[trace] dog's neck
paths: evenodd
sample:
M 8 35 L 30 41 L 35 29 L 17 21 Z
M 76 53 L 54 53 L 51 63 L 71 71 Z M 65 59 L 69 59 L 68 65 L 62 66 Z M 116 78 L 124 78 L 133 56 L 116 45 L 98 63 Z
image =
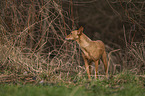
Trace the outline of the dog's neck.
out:
M 84 48 L 88 46 L 89 46 L 89 45 L 92 40 L 83 33 L 82 33 L 77 40 L 76 40 L 79 45 Z

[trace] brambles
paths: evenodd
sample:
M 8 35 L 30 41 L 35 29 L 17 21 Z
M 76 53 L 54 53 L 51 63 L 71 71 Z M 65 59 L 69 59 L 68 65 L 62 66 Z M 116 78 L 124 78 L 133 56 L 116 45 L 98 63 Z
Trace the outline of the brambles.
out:
M 109 55 L 110 63 L 110 77 L 120 73 L 124 70 L 129 70 L 135 74 L 140 76 L 144 75 L 145 65 L 144 36 L 144 27 L 143 29 L 144 21 L 144 9 L 143 2 L 137 2 L 132 1 L 128 2 L 111 2 L 99 1 L 99 3 L 95 0 L 94 0 L 88 4 L 93 8 L 92 4 L 98 4 L 97 11 L 88 10 L 83 9 L 82 5 L 88 7 L 85 2 L 80 3 L 80 6 L 78 11 L 80 18 L 78 19 L 74 12 L 74 19 L 72 14 L 73 8 L 66 5 L 67 9 L 65 11 L 64 5 L 65 0 L 62 3 L 56 0 L 42 0 L 36 1 L 24 0 L 17 2 L 17 0 L 3 0 L 0 4 L 1 4 L 0 9 L 1 16 L 0 17 L 0 55 L 0 81 L 1 83 L 17 81 L 16 83 L 20 81 L 24 82 L 24 84 L 32 81 L 33 83 L 46 82 L 50 82 L 54 83 L 59 82 L 71 83 L 73 82 L 77 83 L 82 80 L 86 81 L 86 74 L 84 64 L 82 60 L 80 49 L 75 42 L 65 42 L 64 38 L 68 32 L 69 34 L 72 29 L 81 24 L 81 26 L 86 25 L 84 27 L 85 33 L 95 36 L 89 38 L 96 40 L 99 38 L 106 43 L 106 49 Z M 68 5 L 74 3 L 73 7 L 79 5 L 77 2 L 69 2 Z M 99 74 L 104 74 L 103 70 L 99 70 Z M 99 75 L 101 80 L 105 75 Z M 74 21 L 80 23 L 75 25 Z M 143 42 L 135 42 L 136 40 L 141 41 Z M 101 63 L 99 67 L 103 67 Z M 92 12 L 92 15 L 87 13 Z M 68 27 L 73 25 L 73 28 Z M 79 19 L 82 18 L 83 22 Z M 102 7 L 101 3 L 104 4 Z M 110 4 L 109 7 L 106 5 Z M 113 15 L 114 13 L 118 15 Z M 93 15 L 96 13 L 98 15 Z M 71 9 L 71 12 L 68 11 Z M 94 66 L 91 67 L 94 69 Z M 110 54 L 110 52 L 114 52 Z

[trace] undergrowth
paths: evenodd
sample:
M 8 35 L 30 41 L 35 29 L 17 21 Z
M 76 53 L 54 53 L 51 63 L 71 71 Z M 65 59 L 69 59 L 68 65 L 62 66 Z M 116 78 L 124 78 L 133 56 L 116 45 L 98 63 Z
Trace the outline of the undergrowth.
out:
M 78 82 L 72 83 L 67 84 L 63 82 L 56 83 L 54 84 L 50 83 L 36 84 L 37 85 L 31 84 L 25 84 L 27 85 L 19 84 L 1 84 L 0 87 L 0 95 L 3 96 L 10 96 L 8 95 L 15 96 L 20 96 L 20 95 L 24 96 L 28 95 L 35 96 L 42 96 L 40 95 L 47 96 L 69 96 L 92 96 L 96 95 L 103 96 L 144 96 L 145 94 L 145 78 L 142 78 L 127 72 L 123 72 L 110 79 L 94 80 L 88 82 L 87 80 L 82 80 Z
M 144 40 L 141 42 L 133 42 L 133 38 L 129 43 L 127 40 L 125 31 L 129 31 L 127 30 L 123 26 L 122 30 L 124 30 L 124 38 L 121 38 L 121 40 L 125 38 L 126 47 L 116 47 L 120 49 L 115 49 L 106 44 L 106 49 L 108 54 L 109 74 L 109 80 L 105 79 L 104 67 L 101 61 L 100 63 L 98 73 L 98 79 L 96 80 L 94 79 L 94 75 L 92 75 L 92 81 L 88 81 L 87 75 L 85 69 L 84 63 L 82 59 L 81 52 L 80 48 L 76 42 L 66 42 L 64 39 L 68 32 L 72 31 L 72 29 L 76 27 L 70 13 L 62 9 L 61 2 L 55 0 L 25 1 L 24 0 L 19 2 L 8 0 L 5 1 L 3 0 L 1 4 L 3 8 L 1 8 L 0 27 L 0 96 L 19 95 L 26 95 L 31 94 L 36 96 L 41 94 L 44 95 L 59 95 L 82 96 L 94 95 L 98 94 L 100 96 L 113 96 L 111 95 L 118 96 L 131 96 L 135 95 L 137 96 L 141 96 L 145 95 L 143 91 L 145 84 L 145 44 Z M 70 22 L 73 23 L 73 28 L 68 27 Z M 92 64 L 92 70 L 94 74 L 94 65 Z M 113 43 L 113 45 L 119 45 L 112 42 L 107 43 Z M 131 28 L 129 37 L 131 36 Z M 137 25 L 140 24 L 136 21 Z

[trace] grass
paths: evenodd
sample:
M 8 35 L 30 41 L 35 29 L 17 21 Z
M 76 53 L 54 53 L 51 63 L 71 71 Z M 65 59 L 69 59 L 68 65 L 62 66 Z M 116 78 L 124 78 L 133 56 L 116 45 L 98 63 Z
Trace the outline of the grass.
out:
M 104 43 L 109 47 L 105 49 L 107 49 L 109 53 L 109 61 L 110 67 L 109 72 L 117 75 L 113 76 L 108 80 L 102 78 L 88 82 L 85 76 L 87 75 L 85 69 L 84 64 L 82 67 L 83 62 L 79 46 L 74 42 L 66 42 L 64 38 L 68 32 L 70 32 L 72 28 L 70 27 L 73 20 L 70 15 L 72 15 L 71 11 L 62 9 L 63 5 L 55 0 L 45 0 L 45 2 L 42 0 L 29 0 L 33 2 L 22 0 L 22 2 L 12 2 L 12 0 L 4 0 L 1 4 L 3 8 L 1 8 L 1 13 L 6 13 L 1 15 L 0 22 L 0 87 L 0 96 L 83 96 L 136 96 L 145 96 L 145 56 L 145 46 L 144 42 L 136 42 L 132 36 L 130 36 L 134 34 L 135 38 L 140 31 L 145 31 L 137 29 L 143 28 L 139 21 L 135 20 L 137 22 L 128 22 L 129 25 L 133 25 L 137 24 L 137 26 L 127 27 L 126 24 L 122 24 L 126 29 L 123 28 L 113 32 L 119 32 L 116 37 L 118 41 L 118 38 L 119 34 L 124 31 L 124 37 L 119 39 L 122 40 L 125 38 L 126 48 L 122 46 L 125 49 L 120 49 L 121 47 L 118 43 L 116 44 L 111 38 L 111 41 Z M 99 70 L 101 74 L 104 73 L 104 70 Z M 131 72 L 121 72 L 123 70 L 127 70 Z M 115 50 L 114 48 L 119 48 L 120 51 Z M 126 21 L 125 17 L 122 21 Z M 140 77 L 135 74 L 142 75 Z M 125 15 L 120 14 L 121 17 Z M 76 25 L 72 24 L 74 28 Z M 111 28 L 119 29 L 114 27 L 113 27 Z M 113 45 L 113 48 L 110 47 Z M 130 19 L 134 20 L 134 18 Z M 136 33 L 132 33 L 135 31 Z M 144 37 L 143 35 L 140 36 Z M 133 74 L 129 73 L 132 72 Z
M 1 84 L 0 87 L 0 96 L 145 96 L 145 78 L 136 76 L 126 72 L 123 72 L 108 80 L 107 79 L 93 80 L 89 82 L 84 80 L 73 83 L 68 84 L 60 82 L 55 84 L 48 83 L 42 84 L 25 84 L 27 85 L 19 84 Z

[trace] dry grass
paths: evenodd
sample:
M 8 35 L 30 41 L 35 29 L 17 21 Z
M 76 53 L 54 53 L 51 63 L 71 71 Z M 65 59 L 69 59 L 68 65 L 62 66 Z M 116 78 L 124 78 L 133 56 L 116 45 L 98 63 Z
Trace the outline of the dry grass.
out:
M 71 28 L 66 24 L 71 23 L 75 27 L 74 21 L 70 18 L 68 13 L 62 9 L 61 2 L 55 2 L 55 0 L 49 0 L 45 2 L 43 1 L 29 1 L 29 0 L 17 2 L 15 1 L 8 0 L 1 2 L 1 12 L 2 14 L 0 18 L 0 58 L 0 83 L 9 82 L 15 82 L 24 81 L 25 83 L 30 82 L 35 82 L 35 83 L 48 81 L 56 83 L 60 81 L 69 83 L 75 80 L 85 78 L 86 75 L 85 68 L 83 65 L 82 58 L 80 54 L 80 49 L 76 42 L 67 42 L 64 40 L 66 33 L 71 31 Z M 113 48 L 107 47 L 106 48 L 108 52 L 109 58 L 110 69 L 109 73 L 114 74 L 118 73 L 125 69 L 129 69 L 137 74 L 144 74 L 145 64 L 145 51 L 144 42 L 140 43 L 133 43 L 129 48 L 125 49 L 114 50 Z M 99 74 L 104 74 L 104 70 L 99 70 Z M 102 67 L 102 64 L 99 66 Z M 99 75 L 102 76 L 104 75 Z
M 4 4 L 9 6 L 5 6 L 2 10 L 2 12 L 6 13 L 1 16 L 1 20 L 2 22 L 0 27 L 1 29 L 1 43 L 0 47 L 1 59 L 1 66 L 0 64 L 1 71 L 1 75 L 8 75 L 4 77 L 8 77 L 12 75 L 29 75 L 34 77 L 37 76 L 36 80 L 40 81 L 43 79 L 48 80 L 53 82 L 53 81 L 69 79 L 71 79 L 67 77 L 73 76 L 80 75 L 85 71 L 83 67 L 80 66 L 80 55 L 78 55 L 80 50 L 76 44 L 74 43 L 66 43 L 64 40 L 66 33 L 66 31 L 70 31 L 70 29 L 66 23 L 64 19 L 64 18 L 68 20 L 70 19 L 63 14 L 67 14 L 68 13 L 63 11 L 60 5 L 59 5 L 54 1 L 41 2 L 37 1 L 33 2 L 29 1 L 24 1 L 20 3 L 15 2 L 8 0 L 10 1 L 5 2 L 1 2 Z M 11 16 L 7 15 L 11 13 Z M 1 76 L 2 78 L 3 79 L 3 76 Z

